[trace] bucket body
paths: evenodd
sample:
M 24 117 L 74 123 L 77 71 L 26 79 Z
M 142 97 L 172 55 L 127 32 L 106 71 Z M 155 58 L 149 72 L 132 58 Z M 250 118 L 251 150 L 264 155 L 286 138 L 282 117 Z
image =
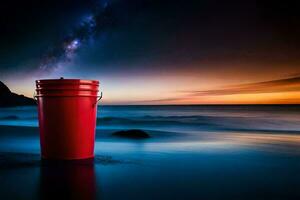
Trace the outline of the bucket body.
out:
M 95 129 L 96 125 L 97 103 L 97 98 L 99 85 L 99 81 L 74 79 L 49 79 L 47 80 L 36 80 L 36 95 L 38 106 L 38 112 L 40 136 L 41 154 L 43 159 L 57 159 L 64 160 L 83 159 L 94 158 Z

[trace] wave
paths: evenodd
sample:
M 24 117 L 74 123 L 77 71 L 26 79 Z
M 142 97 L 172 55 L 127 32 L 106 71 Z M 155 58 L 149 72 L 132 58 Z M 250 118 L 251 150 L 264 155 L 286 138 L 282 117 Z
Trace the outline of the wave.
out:
M 10 116 L 0 117 L 0 120 L 17 120 L 21 118 L 15 115 L 8 115 Z
M 245 117 L 205 116 L 143 116 L 145 117 L 133 118 L 109 117 L 98 118 L 96 123 L 100 126 L 118 126 L 120 125 L 125 126 L 136 127 L 135 126 L 148 128 L 154 127 L 158 128 L 162 127 L 166 128 L 175 127 L 179 129 L 209 130 L 225 130 L 248 131 L 269 131 L 280 132 L 284 131 L 289 132 L 300 132 L 300 125 L 299 121 L 281 119 L 269 118 Z
M 159 106 L 161 107 L 149 106 L 136 107 L 126 106 L 120 107 L 104 107 L 99 110 L 97 121 L 97 129 L 132 129 L 136 128 L 144 130 L 168 131 L 185 133 L 190 132 L 196 132 L 210 130 L 218 130 L 227 131 L 231 130 L 238 131 L 262 131 L 285 132 L 300 132 L 300 116 L 299 112 L 294 112 L 300 108 L 295 106 L 287 107 L 269 106 L 255 106 L 251 107 L 247 106 L 232 107 L 220 106 L 216 107 L 194 106 Z M 0 113 L 0 125 L 19 126 L 29 126 L 38 127 L 37 111 L 36 108 L 26 109 L 21 108 L 15 109 L 2 109 Z

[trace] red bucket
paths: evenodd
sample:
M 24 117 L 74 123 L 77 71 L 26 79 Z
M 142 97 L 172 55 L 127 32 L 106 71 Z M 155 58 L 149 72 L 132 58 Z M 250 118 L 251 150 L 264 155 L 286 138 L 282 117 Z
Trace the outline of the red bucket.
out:
M 66 79 L 59 79 L 37 80 L 36 83 L 36 96 L 38 104 L 38 110 L 40 134 L 41 154 L 43 159 L 59 159 L 63 160 L 82 159 L 94 158 L 94 147 L 97 107 L 97 103 L 101 98 L 98 99 L 98 95 L 99 81 L 92 80 Z

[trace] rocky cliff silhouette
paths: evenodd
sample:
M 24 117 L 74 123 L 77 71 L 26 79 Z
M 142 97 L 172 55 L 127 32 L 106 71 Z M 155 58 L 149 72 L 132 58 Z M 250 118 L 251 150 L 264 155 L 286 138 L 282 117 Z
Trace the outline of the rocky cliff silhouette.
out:
M 19 95 L 10 91 L 10 90 L 4 83 L 0 81 L 0 107 L 10 107 L 19 106 L 32 105 L 36 105 L 36 103 L 34 99 L 26 97 L 23 95 Z

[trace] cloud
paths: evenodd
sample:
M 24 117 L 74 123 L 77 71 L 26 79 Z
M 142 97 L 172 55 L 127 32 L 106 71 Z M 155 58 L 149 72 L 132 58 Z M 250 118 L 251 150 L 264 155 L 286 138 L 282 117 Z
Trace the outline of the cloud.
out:
M 300 92 L 300 76 L 294 77 L 274 80 L 254 83 L 233 85 L 220 88 L 220 89 L 205 90 L 187 91 L 180 91 L 180 96 L 167 98 L 161 98 L 136 102 L 136 103 L 159 104 L 164 104 L 199 103 L 219 103 L 223 102 L 221 97 L 221 102 L 215 101 L 211 102 L 211 97 L 217 96 L 236 95 L 250 95 L 250 98 L 253 94 L 256 98 L 252 99 L 241 99 L 237 98 L 229 99 L 223 99 L 224 103 L 237 103 L 237 99 L 241 103 L 245 101 L 248 103 L 300 103 L 300 97 L 296 96 L 281 96 L 276 93 L 285 92 Z M 273 92 L 274 96 L 260 97 L 259 100 L 257 95 L 272 94 Z
M 221 89 L 204 90 L 194 91 L 184 91 L 187 93 L 192 96 L 213 96 L 224 95 L 245 94 L 251 94 L 266 93 L 287 92 L 300 92 L 300 75 L 299 77 L 295 77 L 283 79 L 273 80 L 269 81 L 261 82 L 246 84 L 233 85 L 221 88 Z
M 166 98 L 156 99 L 148 100 L 138 101 L 135 103 L 145 103 L 150 104 L 148 103 L 152 104 L 150 103 L 156 103 L 154 104 L 158 103 L 173 102 L 179 101 L 184 99 L 182 98 L 178 97 L 180 98 Z

